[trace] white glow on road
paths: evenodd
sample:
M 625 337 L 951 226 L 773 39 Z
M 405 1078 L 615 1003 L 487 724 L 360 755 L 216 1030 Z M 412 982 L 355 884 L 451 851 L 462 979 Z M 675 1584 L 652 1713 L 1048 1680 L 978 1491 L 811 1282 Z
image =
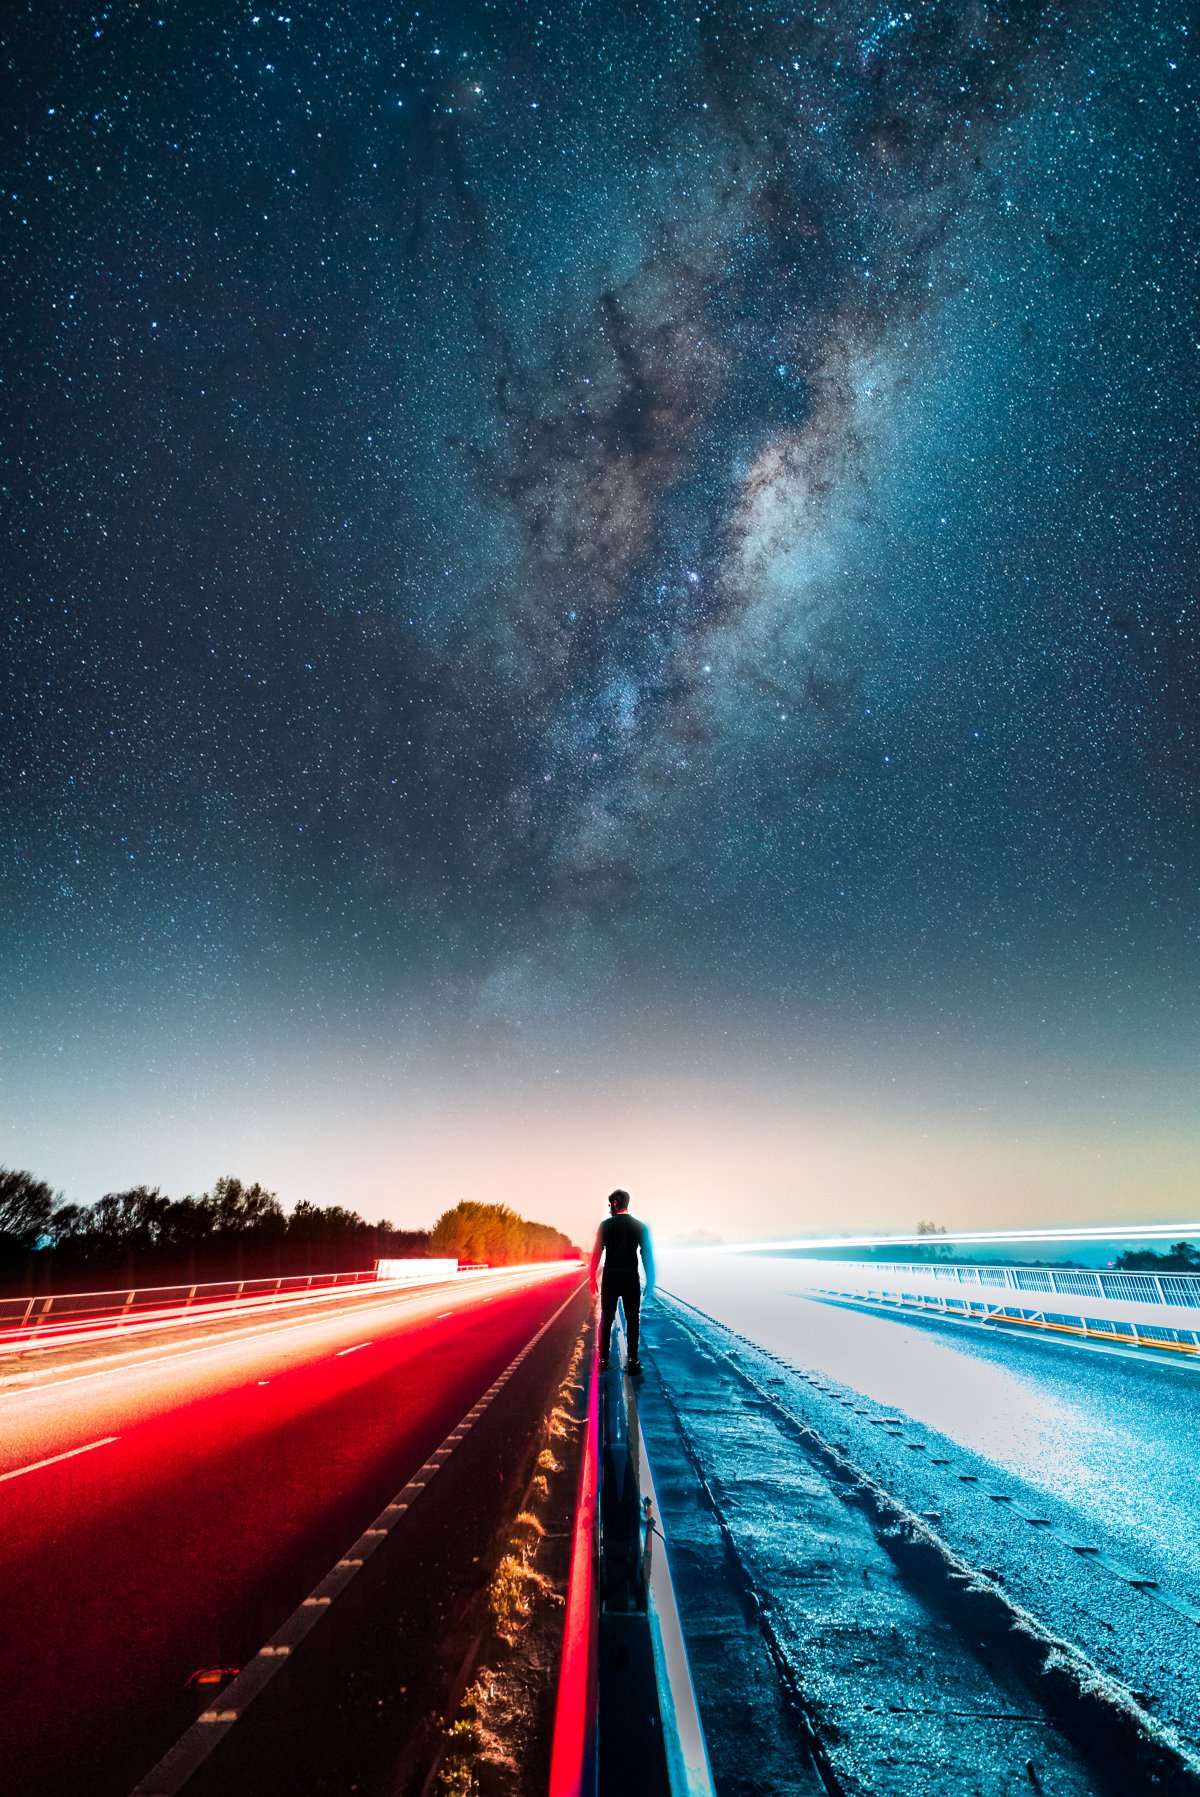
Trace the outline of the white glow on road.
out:
M 677 1294 L 757 1343 L 862 1393 L 882 1414 L 903 1413 L 1065 1503 L 1109 1533 L 1116 1531 L 1179 1567 L 1188 1562 L 1192 1584 L 1200 1591 L 1200 1543 L 1180 1519 L 1194 1516 L 1197 1497 L 1195 1460 L 1186 1422 L 1200 1394 L 1194 1369 L 1174 1364 L 1161 1370 L 1172 1382 L 1165 1390 L 1152 1369 L 1116 1369 L 1107 1355 L 1097 1367 L 1085 1347 L 1068 1354 L 1042 1342 L 1011 1341 L 969 1324 L 914 1325 L 901 1318 L 821 1302 L 796 1290 L 795 1268 L 787 1259 L 757 1261 L 664 1251 L 659 1256 L 662 1289 Z M 1162 1407 L 1174 1392 L 1178 1424 L 1164 1430 Z
M 796 1278 L 786 1262 L 755 1264 L 741 1261 L 720 1271 L 712 1264 L 683 1273 L 673 1256 L 662 1277 L 671 1289 L 763 1345 L 824 1372 L 872 1399 L 882 1410 L 903 1412 L 986 1456 L 1044 1478 L 1057 1466 L 1054 1444 L 1070 1432 L 1076 1440 L 1080 1424 L 1030 1380 L 962 1355 L 944 1333 L 909 1327 L 901 1320 L 840 1308 L 793 1292 Z

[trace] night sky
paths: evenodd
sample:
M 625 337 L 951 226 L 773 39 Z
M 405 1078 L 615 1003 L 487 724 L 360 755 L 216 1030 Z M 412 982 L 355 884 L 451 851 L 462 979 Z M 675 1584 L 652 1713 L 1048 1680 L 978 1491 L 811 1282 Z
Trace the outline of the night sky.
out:
M 742 1234 L 843 1226 L 1168 1217 L 1197 1209 L 1197 913 L 1198 70 L 1184 0 L 1082 6 L 623 4 L 68 7 L 36 0 L 6 28 L 4 117 L 3 1096 L 0 1154 L 83 1199 L 138 1181 L 197 1191 L 222 1171 L 418 1223 L 460 1196 L 493 1196 L 578 1231 L 618 1181 L 664 1229 Z

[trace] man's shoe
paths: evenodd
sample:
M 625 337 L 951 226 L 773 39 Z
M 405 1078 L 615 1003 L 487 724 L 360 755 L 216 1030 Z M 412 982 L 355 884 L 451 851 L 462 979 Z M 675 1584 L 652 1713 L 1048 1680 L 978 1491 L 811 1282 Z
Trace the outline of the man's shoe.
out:
M 642 1365 L 639 1359 L 631 1359 L 627 1365 L 627 1373 L 629 1376 L 640 1377 L 643 1371 Z

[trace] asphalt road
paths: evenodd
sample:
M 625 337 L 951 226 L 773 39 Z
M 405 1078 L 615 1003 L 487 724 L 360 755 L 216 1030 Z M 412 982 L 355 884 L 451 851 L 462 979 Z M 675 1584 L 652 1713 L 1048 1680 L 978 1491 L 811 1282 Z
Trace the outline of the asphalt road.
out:
M 196 1715 L 204 1700 L 187 1682 L 200 1668 L 243 1666 L 580 1281 L 573 1269 L 454 1292 L 446 1288 L 284 1323 L 272 1318 L 252 1333 L 147 1348 L 131 1358 L 59 1368 L 54 1382 L 0 1392 L 0 1723 L 4 1789 L 15 1797 L 107 1796 L 127 1791 Z
M 1088 1758 L 1006 1650 L 1005 1629 L 984 1641 L 941 1604 L 942 1586 L 898 1565 L 885 1526 L 768 1400 L 779 1387 L 773 1362 L 756 1369 L 744 1350 L 724 1351 L 721 1331 L 667 1302 L 647 1318 L 647 1371 L 639 1394 L 639 1412 L 653 1469 L 665 1540 L 718 1797 L 814 1797 L 833 1788 L 846 1797 L 1025 1797 L 1040 1790 L 1058 1797 L 1126 1797 L 1143 1767 L 1126 1765 L 1109 1781 L 1110 1754 Z
M 792 1363 L 798 1376 L 783 1375 L 789 1404 L 905 1505 L 932 1519 L 945 1541 L 971 1565 L 997 1573 L 1011 1597 L 1133 1691 L 1193 1749 L 1200 1749 L 1200 1423 L 1200 1366 L 1003 1333 L 980 1325 L 936 1321 L 828 1304 L 795 1293 L 787 1261 L 663 1254 L 661 1286 Z

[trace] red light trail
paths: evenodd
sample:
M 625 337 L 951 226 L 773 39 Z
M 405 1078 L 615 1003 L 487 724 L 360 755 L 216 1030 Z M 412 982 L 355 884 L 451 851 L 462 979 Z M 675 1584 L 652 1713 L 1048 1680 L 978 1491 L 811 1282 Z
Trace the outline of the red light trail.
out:
M 167 1353 L 151 1344 L 98 1366 L 81 1363 L 33 1386 L 9 1384 L 0 1397 L 5 1424 L 0 1452 L 0 1601 L 7 1619 L 0 1692 L 7 1770 L 23 1793 L 126 1791 L 195 1714 L 187 1684 L 197 1667 L 243 1664 L 553 1311 L 580 1277 L 574 1264 L 494 1274 L 461 1287 L 398 1291 L 370 1307 L 371 1338 L 364 1338 L 362 1297 L 306 1318 L 270 1318 L 215 1340 L 175 1342 Z

